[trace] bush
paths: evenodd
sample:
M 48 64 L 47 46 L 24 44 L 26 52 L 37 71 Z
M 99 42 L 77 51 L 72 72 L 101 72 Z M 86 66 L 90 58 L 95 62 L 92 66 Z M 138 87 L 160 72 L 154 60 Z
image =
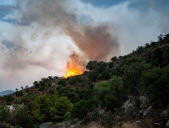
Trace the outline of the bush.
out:
M 108 71 L 104 71 L 101 76 L 101 79 L 108 80 L 106 79 L 110 79 L 110 75 Z
M 168 105 L 169 97 L 169 78 L 168 80 L 169 76 L 169 66 L 167 67 L 162 69 L 158 68 L 155 68 L 145 73 L 144 73 L 143 77 L 143 81 L 145 89 L 146 94 L 148 95 L 152 102 L 154 102 L 164 105 Z
M 88 117 L 88 114 L 95 109 L 93 108 L 96 108 L 96 102 L 93 100 L 80 100 L 79 102 L 75 103 L 72 109 L 71 114 L 74 118 L 85 119 L 89 118 Z
M 87 69 L 92 70 L 96 69 L 97 65 L 97 61 L 92 61 L 88 62 L 88 64 L 86 66 Z
M 55 101 L 54 106 L 50 108 L 50 116 L 51 116 L 53 120 L 58 121 L 60 121 L 64 119 L 66 113 L 70 111 L 72 106 L 71 102 L 69 101 L 67 97 L 61 97 L 59 98 Z
M 22 96 L 23 96 L 23 91 L 17 91 L 16 90 L 15 95 L 19 97 Z
M 65 86 L 66 86 L 66 80 L 63 79 L 58 81 L 58 85 Z
M 4 105 L 0 105 L 0 121 L 5 121 L 9 118 L 10 114 L 10 110 L 9 109 L 6 105 L 2 104 Z
M 58 94 L 63 97 L 68 97 L 69 100 L 74 103 L 75 102 L 77 102 L 79 100 L 79 96 L 76 91 L 76 89 L 71 87 L 72 86 L 63 87 L 61 86 L 57 88 Z
M 7 104 L 9 104 L 14 101 L 14 97 L 11 95 L 6 95 L 8 96 L 4 96 L 4 98 Z
M 116 107 L 119 107 L 123 101 L 122 98 L 123 98 L 122 89 L 123 85 L 123 81 L 121 77 L 113 76 L 111 80 L 102 82 L 97 84 L 97 86 L 96 84 L 94 88 L 96 95 L 96 97 L 99 102 L 99 103 L 102 107 L 106 107 L 107 109 L 112 110 Z
M 90 71 L 88 75 L 88 77 L 90 80 L 95 82 L 99 75 L 100 74 L 96 71 Z
M 15 125 L 18 125 L 24 128 L 33 128 L 34 127 L 33 123 L 32 118 L 24 109 L 25 108 L 21 108 L 19 107 L 14 109 L 16 110 L 14 111 L 10 122 Z

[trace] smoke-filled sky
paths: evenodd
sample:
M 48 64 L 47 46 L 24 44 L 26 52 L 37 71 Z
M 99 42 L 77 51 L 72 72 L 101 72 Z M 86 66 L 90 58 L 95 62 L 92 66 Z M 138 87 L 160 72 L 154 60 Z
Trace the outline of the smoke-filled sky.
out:
M 169 33 L 169 0 L 0 0 L 0 77 L 0 91 L 2 90 L 20 88 L 21 86 L 32 85 L 33 81 L 49 76 L 62 76 L 64 75 L 67 62 L 70 58 L 75 53 L 84 60 L 99 60 L 108 61 L 113 56 L 124 55 L 134 50 L 138 46 L 143 45 L 148 42 L 156 40 L 158 35 Z

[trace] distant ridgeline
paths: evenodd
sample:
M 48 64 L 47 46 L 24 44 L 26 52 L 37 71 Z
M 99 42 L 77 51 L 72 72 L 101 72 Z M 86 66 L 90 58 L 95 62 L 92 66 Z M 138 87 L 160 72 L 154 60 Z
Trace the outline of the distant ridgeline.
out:
M 0 96 L 3 96 L 8 95 L 14 93 L 14 91 L 12 90 L 8 90 L 0 92 Z

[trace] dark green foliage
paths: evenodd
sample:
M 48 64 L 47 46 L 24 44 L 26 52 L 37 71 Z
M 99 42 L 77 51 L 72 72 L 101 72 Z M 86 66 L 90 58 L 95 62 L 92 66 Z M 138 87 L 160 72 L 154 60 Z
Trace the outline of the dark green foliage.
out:
M 92 61 L 88 62 L 88 64 L 86 66 L 87 69 L 92 70 L 96 69 L 97 65 L 97 61 Z
M 160 46 L 158 47 L 153 50 L 152 53 L 151 52 L 149 56 L 151 57 L 148 58 L 153 65 L 162 67 L 166 66 L 169 62 L 169 45 L 168 44 L 164 44 L 166 45 Z
M 25 108 L 21 108 L 17 107 L 19 108 L 14 108 L 16 109 L 13 114 L 11 119 L 11 123 L 16 124 L 14 125 L 18 125 L 24 128 L 33 128 L 34 127 L 33 123 L 32 118 L 24 109 Z
M 88 77 L 90 80 L 95 82 L 97 79 L 99 75 L 100 74 L 96 71 L 91 71 L 88 73 Z
M 104 71 L 101 75 L 101 79 L 105 80 L 110 79 L 110 73 L 108 71 Z
M 72 106 L 71 102 L 69 101 L 67 97 L 59 97 L 56 95 L 49 96 L 45 95 L 40 96 L 36 97 L 36 99 L 30 104 L 29 108 L 31 112 L 31 113 L 38 122 L 51 121 L 49 120 L 56 121 L 60 121 L 64 119 L 65 114 L 69 111 L 70 111 L 70 110 Z
M 86 100 L 91 99 L 92 96 L 93 98 L 94 93 L 92 89 L 83 88 L 79 88 L 78 87 L 77 92 L 79 96 L 79 99 Z
M 40 83 L 39 85 L 38 81 L 35 81 L 33 84 L 33 85 L 35 88 L 39 88 L 40 87 Z
M 89 88 L 93 89 L 94 85 L 91 81 L 88 81 L 87 83 L 89 87 Z
M 69 100 L 74 103 L 75 102 L 79 100 L 79 96 L 76 91 L 76 89 L 69 86 L 65 87 L 59 86 L 61 87 L 57 87 L 56 90 L 57 90 L 59 95 L 61 96 L 65 96 L 68 97 Z
M 45 89 L 45 85 L 44 87 L 43 85 L 39 87 L 39 91 L 44 91 Z
M 147 93 L 153 103 L 154 102 L 159 103 L 163 105 L 167 105 L 169 100 L 169 67 L 167 67 L 163 69 L 157 68 L 155 68 L 145 73 L 144 72 L 143 80 L 145 88 L 146 93 Z
M 58 81 L 58 85 L 65 86 L 66 86 L 66 80 L 64 79 L 62 79 Z
M 0 120 L 1 122 L 5 121 L 9 118 L 10 114 L 10 110 L 9 109 L 6 105 L 2 104 L 1 106 L 0 104 Z
M 50 115 L 52 119 L 52 120 L 59 121 L 63 120 L 65 116 L 66 113 L 71 110 L 72 105 L 70 101 L 69 101 L 67 97 L 59 97 L 61 98 L 57 98 L 54 104 L 54 106 L 49 109 L 50 111 Z
M 97 84 L 94 89 L 95 89 L 96 94 L 96 98 L 97 98 L 99 102 L 102 107 L 107 107 L 107 109 L 113 110 L 115 107 L 119 107 L 121 105 L 123 97 L 122 91 L 121 91 L 123 87 L 123 81 L 121 77 L 114 76 L 111 80 L 102 82 Z
M 86 67 L 86 68 L 90 70 L 94 70 L 100 73 L 102 73 L 104 71 L 106 71 L 104 70 L 108 68 L 108 64 L 106 62 L 100 61 L 101 62 L 94 61 L 90 61 L 90 63 L 89 61 Z
M 117 57 L 112 57 L 111 60 L 113 62 L 117 60 Z
M 14 97 L 11 95 L 7 95 L 9 96 L 4 96 L 4 98 L 7 104 L 9 104 L 13 102 L 14 101 Z
M 16 91 L 15 94 L 17 97 L 22 96 L 23 96 L 23 91 Z
M 107 68 L 107 63 L 102 61 L 100 62 L 98 62 L 97 65 L 97 71 L 100 73 L 104 72 Z
M 88 114 L 95 109 L 93 108 L 96 108 L 96 102 L 93 100 L 80 100 L 79 102 L 75 103 L 72 109 L 71 113 L 73 117 L 81 119 L 87 119 L 88 118 Z
M 141 79 L 142 73 L 150 68 L 150 65 L 144 63 L 140 63 L 136 62 L 138 63 L 134 63 L 131 65 L 124 65 L 122 68 L 123 72 L 123 76 L 124 82 L 127 87 L 128 89 L 129 87 L 129 92 L 133 94 L 138 94 L 141 81 Z
M 113 62 L 109 62 L 108 65 L 109 68 L 113 68 L 114 64 Z
M 70 77 L 69 83 L 70 85 L 74 85 L 79 83 L 83 81 L 82 80 L 79 76 L 75 76 L 71 78 Z

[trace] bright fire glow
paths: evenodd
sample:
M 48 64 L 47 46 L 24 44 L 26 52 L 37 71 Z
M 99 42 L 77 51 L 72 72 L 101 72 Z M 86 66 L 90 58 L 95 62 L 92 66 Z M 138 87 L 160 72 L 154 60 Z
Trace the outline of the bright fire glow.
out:
M 80 67 L 82 66 L 72 62 L 68 62 L 67 65 L 66 73 L 64 77 L 65 78 L 66 78 L 78 75 L 82 74 L 84 72 L 82 67 Z

